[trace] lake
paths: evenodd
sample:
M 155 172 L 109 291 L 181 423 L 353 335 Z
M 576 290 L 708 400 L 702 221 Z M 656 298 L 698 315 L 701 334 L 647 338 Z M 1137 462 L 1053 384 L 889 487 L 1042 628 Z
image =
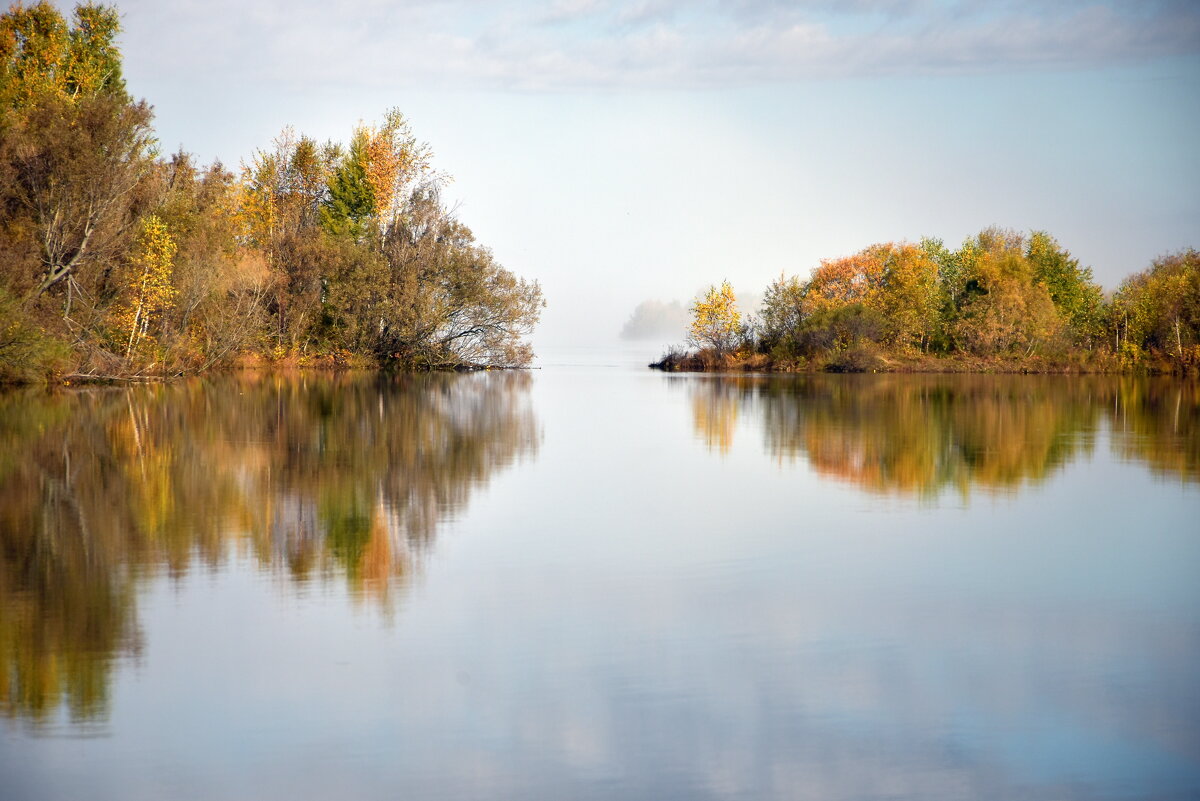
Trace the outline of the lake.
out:
M 645 355 L 575 351 L 548 356 L 537 371 L 379 377 L 368 373 L 233 374 L 158 386 L 6 391 L 0 395 L 0 789 L 3 799 L 592 798 L 677 799 L 1177 799 L 1200 797 L 1200 389 L 1195 382 L 1131 377 L 832 375 L 778 376 L 665 375 L 644 369 Z

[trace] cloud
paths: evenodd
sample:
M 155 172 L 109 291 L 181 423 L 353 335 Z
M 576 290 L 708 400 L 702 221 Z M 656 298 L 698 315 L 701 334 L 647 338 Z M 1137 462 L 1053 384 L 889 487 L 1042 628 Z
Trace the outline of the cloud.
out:
M 717 0 L 705 3 L 647 0 L 621 4 L 594 0 L 560 0 L 547 4 L 418 0 L 400 7 L 380 0 L 354 0 L 334 6 L 323 2 L 187 2 L 168 5 L 132 0 L 123 4 L 127 51 L 152 60 L 153 71 L 298 85 L 371 85 L 536 91 L 551 90 L 736 86 L 847 76 L 938 74 L 1031 68 L 1074 68 L 1153 60 L 1164 56 L 1200 53 L 1200 5 L 1180 2 L 1063 2 L 1047 6 L 1023 0 L 987 4 L 978 0 L 936 3 L 925 0 L 865 0 L 786 3 L 779 0 Z
M 595 15 L 603 10 L 605 6 L 604 0 L 557 0 L 541 18 L 546 23 L 572 22 Z

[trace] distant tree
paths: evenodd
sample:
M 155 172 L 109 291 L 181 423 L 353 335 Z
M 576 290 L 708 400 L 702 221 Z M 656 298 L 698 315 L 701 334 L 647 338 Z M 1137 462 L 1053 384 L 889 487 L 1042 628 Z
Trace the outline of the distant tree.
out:
M 689 322 L 689 313 L 678 301 L 664 302 L 656 300 L 647 300 L 637 305 L 620 332 L 620 337 L 627 340 L 672 339 L 677 342 L 687 329 Z

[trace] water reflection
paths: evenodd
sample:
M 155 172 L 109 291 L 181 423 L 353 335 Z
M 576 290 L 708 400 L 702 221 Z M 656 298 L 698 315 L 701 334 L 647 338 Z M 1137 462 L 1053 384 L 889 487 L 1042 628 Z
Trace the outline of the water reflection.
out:
M 1096 432 L 1104 423 L 1112 433 L 1112 448 L 1122 459 L 1144 463 L 1158 474 L 1200 481 L 1200 393 L 1195 382 L 1123 377 L 889 375 L 885 376 L 710 376 L 686 381 L 691 397 L 696 435 L 712 450 L 724 454 L 731 448 L 739 413 L 761 425 L 766 451 L 777 460 L 805 459 L 820 474 L 852 483 L 867 491 L 932 497 L 951 487 L 966 496 L 973 487 L 998 493 L 1041 482 L 1068 463 L 1092 453 Z
M 46 393 L 28 391 L 0 395 L 0 702 L 6 715 L 44 722 L 63 703 L 77 721 L 103 715 L 114 657 L 136 655 L 140 649 L 135 598 L 139 580 L 163 570 L 179 577 L 195 563 L 215 568 L 235 547 L 298 581 L 344 576 L 356 597 L 386 604 L 432 543 L 437 524 L 465 506 L 473 490 L 515 460 L 536 454 L 540 434 L 528 401 L 529 376 L 517 373 L 382 378 L 371 375 L 312 376 L 242 375 L 163 386 Z

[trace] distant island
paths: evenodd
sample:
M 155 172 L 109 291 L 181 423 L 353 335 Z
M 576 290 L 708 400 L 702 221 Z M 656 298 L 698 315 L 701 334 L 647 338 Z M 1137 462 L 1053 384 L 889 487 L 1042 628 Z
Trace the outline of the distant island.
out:
M 416 139 L 403 115 L 393 109 L 378 124 L 357 126 L 348 143 L 319 142 L 286 128 L 268 149 L 254 152 L 236 172 L 218 163 L 199 168 L 185 152 L 161 158 L 152 126 L 152 106 L 127 94 L 118 47 L 119 12 L 111 6 L 80 4 L 69 21 L 49 2 L 12 6 L 0 18 L 0 382 L 150 378 L 180 375 L 236 363 L 448 369 L 526 366 L 533 355 L 526 340 L 544 305 L 540 287 L 505 270 L 439 200 L 446 176 L 433 169 L 430 147 Z
M 1158 258 L 1149 268 L 1126 279 L 1109 298 L 1086 269 L 1047 232 L 1023 233 L 988 227 L 953 251 L 938 239 L 872 245 L 851 256 L 822 261 L 807 280 L 782 276 L 768 287 L 757 315 L 743 318 L 729 282 L 713 287 L 692 305 L 688 342 L 692 350 L 672 349 L 650 367 L 668 371 L 995 372 L 1110 372 L 1133 371 L 1195 373 L 1200 370 L 1200 253 L 1191 248 Z

